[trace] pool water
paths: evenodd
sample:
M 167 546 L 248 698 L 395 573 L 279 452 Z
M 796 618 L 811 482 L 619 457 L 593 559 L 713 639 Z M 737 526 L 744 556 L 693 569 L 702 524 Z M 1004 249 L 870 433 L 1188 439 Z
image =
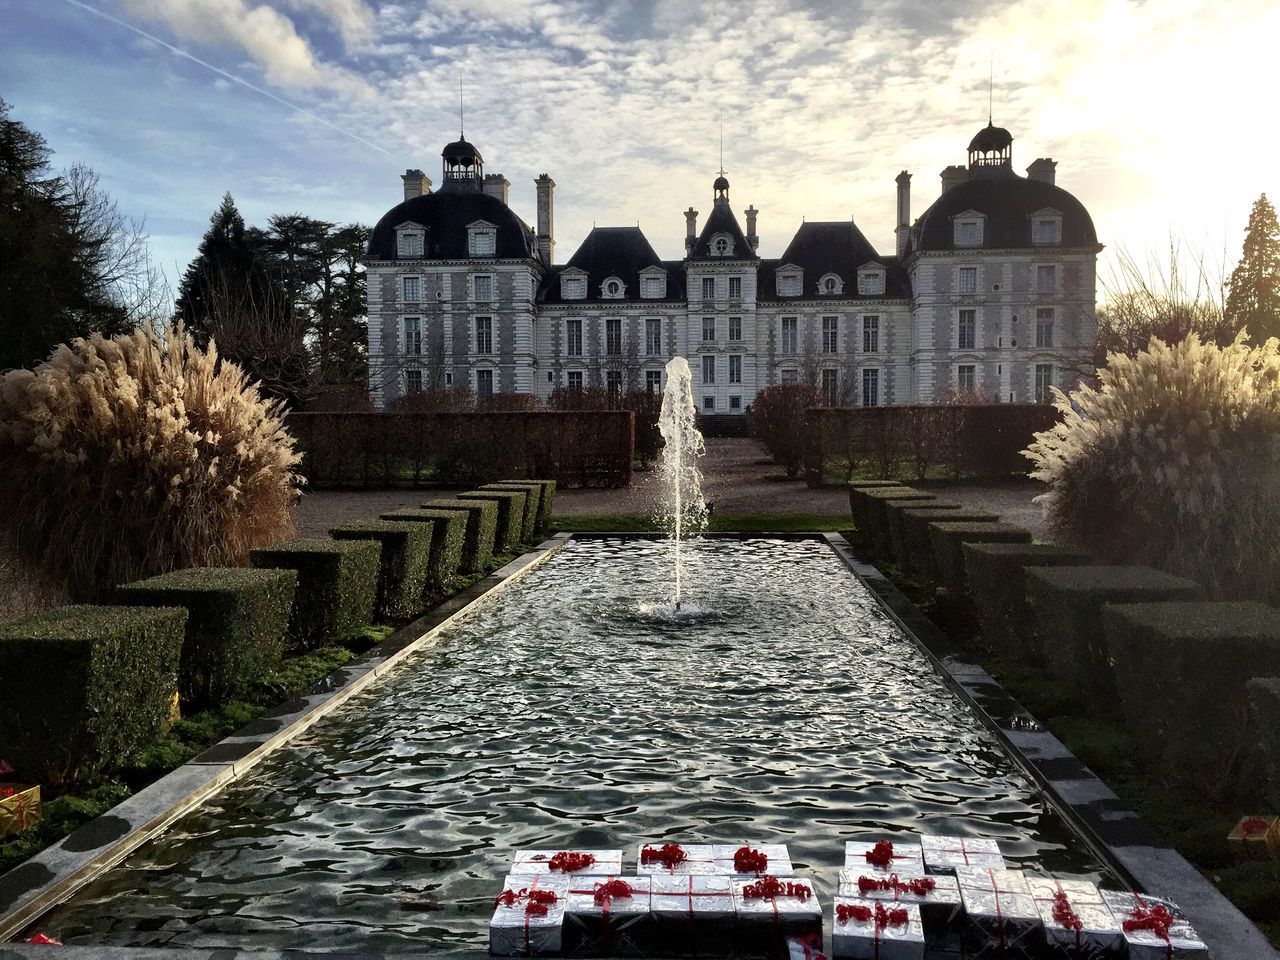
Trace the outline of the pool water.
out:
M 450 626 L 436 644 L 360 694 L 44 918 L 39 928 L 67 943 L 476 955 L 487 948 L 487 922 L 513 849 L 541 847 L 623 848 L 629 865 L 638 841 L 786 842 L 798 872 L 814 877 L 824 904 L 833 896 L 845 840 L 934 831 L 995 838 L 1019 866 L 1097 881 L 1106 874 L 1031 783 L 824 542 L 705 540 L 687 546 L 686 606 L 678 614 L 669 607 L 669 546 L 662 541 L 574 540 L 551 559 Z

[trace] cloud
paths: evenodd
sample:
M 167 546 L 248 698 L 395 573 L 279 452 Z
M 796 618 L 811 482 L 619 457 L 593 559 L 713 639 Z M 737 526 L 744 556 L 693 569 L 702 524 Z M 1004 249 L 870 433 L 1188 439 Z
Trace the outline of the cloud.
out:
M 284 5 L 293 10 L 318 14 L 335 28 L 348 50 L 359 50 L 367 46 L 372 39 L 375 14 L 363 0 L 284 0 Z

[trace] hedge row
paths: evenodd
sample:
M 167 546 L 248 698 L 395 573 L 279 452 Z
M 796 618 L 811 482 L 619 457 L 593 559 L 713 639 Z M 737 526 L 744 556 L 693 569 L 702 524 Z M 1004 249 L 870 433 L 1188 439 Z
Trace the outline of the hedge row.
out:
M 407 482 L 419 484 L 430 479 L 452 484 L 480 484 L 532 476 L 550 478 L 559 483 L 572 486 L 628 487 L 636 450 L 634 411 L 562 411 L 371 413 L 291 412 L 287 425 L 304 457 L 301 469 L 312 484 L 384 486 Z

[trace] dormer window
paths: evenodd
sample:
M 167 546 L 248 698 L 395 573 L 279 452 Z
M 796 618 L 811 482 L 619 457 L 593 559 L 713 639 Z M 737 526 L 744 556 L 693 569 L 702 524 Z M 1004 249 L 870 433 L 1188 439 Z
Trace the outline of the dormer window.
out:
M 789 297 L 802 296 L 803 273 L 797 270 L 787 270 L 778 273 L 776 279 L 776 288 L 778 296 Z
M 733 240 L 728 234 L 720 233 L 712 237 L 710 243 L 710 248 L 713 256 L 723 257 L 732 255 L 733 251 Z
M 858 291 L 861 295 L 879 296 L 885 293 L 885 274 L 883 270 L 874 268 L 860 270 L 857 277 Z
M 1045 209 L 1032 215 L 1032 242 L 1036 245 L 1052 245 L 1061 243 L 1062 231 L 1062 216 L 1057 210 Z
M 416 226 L 412 228 L 397 228 L 397 257 L 404 259 L 422 258 L 424 250 L 424 231 Z
M 625 293 L 625 285 L 621 280 L 616 277 L 609 277 L 601 284 L 601 295 L 603 299 L 622 299 Z
M 583 300 L 586 296 L 586 275 L 579 271 L 563 273 L 560 278 L 561 290 L 561 298 L 565 300 Z
M 818 291 L 820 295 L 831 296 L 843 293 L 843 280 L 836 274 L 832 273 L 828 273 L 821 278 L 818 283 Z
M 483 221 L 478 221 L 468 225 L 468 245 L 469 255 L 473 257 L 490 257 L 496 254 L 496 226 Z
M 958 247 L 978 247 L 983 245 L 984 239 L 984 223 L 985 217 L 975 211 L 969 211 L 956 217 L 953 224 L 954 230 L 954 245 Z
M 666 295 L 666 274 L 661 272 L 642 274 L 641 287 L 641 297 L 647 299 L 663 299 Z

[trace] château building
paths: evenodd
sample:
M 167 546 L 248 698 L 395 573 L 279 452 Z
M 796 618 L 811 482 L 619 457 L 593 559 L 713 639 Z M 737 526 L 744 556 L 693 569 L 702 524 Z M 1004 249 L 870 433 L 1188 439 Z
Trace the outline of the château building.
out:
M 687 208 L 683 257 L 662 260 L 638 227 L 594 227 L 565 263 L 555 262 L 554 182 L 546 173 L 536 179 L 536 227 L 528 226 L 508 205 L 509 182 L 500 174 L 485 174 L 481 152 L 464 138 L 445 146 L 440 190 L 418 169 L 403 174 L 404 198 L 373 229 L 367 252 L 369 389 L 378 407 L 416 390 L 468 384 L 480 395 L 516 391 L 546 397 L 557 387 L 601 387 L 616 392 L 660 388 L 666 360 L 684 354 L 694 370 L 698 406 L 705 415 L 744 412 L 760 389 L 778 383 L 811 382 L 835 405 L 933 403 L 960 393 L 978 393 L 999 402 L 1044 401 L 1050 385 L 1069 387 L 1088 369 L 1095 334 L 1096 232 L 1084 205 L 1055 183 L 1055 161 L 1037 158 L 1022 177 L 1013 168 L 1011 135 L 989 123 L 968 144 L 968 165 L 943 169 L 940 195 L 912 222 L 909 173 L 897 175 L 896 251 L 888 256 L 879 254 L 853 220 L 802 223 L 778 259 L 760 258 L 756 208 L 744 209 L 745 230 L 730 205 L 730 185 L 723 173 L 714 180 L 711 211 L 700 227 L 698 210 Z

